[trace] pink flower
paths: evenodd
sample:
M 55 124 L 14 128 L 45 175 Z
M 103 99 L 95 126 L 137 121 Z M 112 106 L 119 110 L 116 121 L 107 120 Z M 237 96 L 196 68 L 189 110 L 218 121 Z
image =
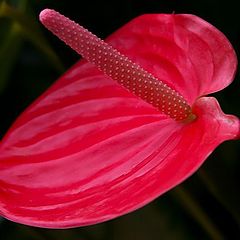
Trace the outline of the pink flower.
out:
M 237 63 L 235 52 L 226 37 L 213 26 L 196 16 L 184 14 L 151 14 L 138 17 L 115 32 L 106 41 L 118 51 L 101 41 L 79 26 L 52 10 L 44 10 L 41 14 L 41 20 L 47 27 L 99 68 L 84 60 L 78 62 L 24 112 L 11 127 L 0 145 L 0 212 L 2 216 L 17 222 L 35 226 L 54 228 L 65 228 L 93 224 L 111 219 L 132 211 L 143 206 L 183 181 L 197 170 L 213 150 L 223 141 L 239 137 L 239 120 L 234 116 L 224 114 L 215 98 L 204 96 L 225 88 L 233 80 Z

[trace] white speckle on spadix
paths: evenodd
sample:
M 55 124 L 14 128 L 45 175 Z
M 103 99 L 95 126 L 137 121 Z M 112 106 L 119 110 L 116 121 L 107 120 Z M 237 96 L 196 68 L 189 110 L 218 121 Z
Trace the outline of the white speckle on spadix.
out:
M 49 9 L 44 9 L 40 15 L 40 21 L 52 32 L 73 49 L 88 61 L 94 64 L 102 71 L 131 92 L 150 104 L 159 109 L 159 111 L 164 113 L 178 121 L 186 119 L 193 115 L 191 112 L 191 108 L 180 94 L 152 75 L 135 63 L 108 44 L 81 26 L 57 12 Z

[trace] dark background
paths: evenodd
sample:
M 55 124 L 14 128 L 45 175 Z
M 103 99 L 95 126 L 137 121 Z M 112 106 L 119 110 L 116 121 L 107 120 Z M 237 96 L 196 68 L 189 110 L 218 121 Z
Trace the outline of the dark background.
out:
M 43 28 L 38 21 L 38 13 L 45 8 L 53 8 L 78 22 L 99 36 L 104 38 L 134 17 L 146 13 L 190 13 L 200 16 L 221 30 L 230 39 L 239 57 L 240 45 L 240 18 L 237 0 L 203 0 L 199 1 L 189 0 L 102 0 L 58 1 L 22 0 L 0 1 L 0 113 L 0 138 L 19 114 L 26 107 L 66 70 L 78 60 L 78 56 Z M 8 221 L 0 218 L 0 240 L 12 239 L 39 240 L 47 239 L 65 240 L 144 240 L 161 239 L 165 240 L 212 239 L 240 239 L 240 194 L 239 190 L 240 170 L 240 141 L 229 141 L 218 147 L 201 168 L 198 172 L 178 187 L 170 191 L 142 209 L 114 220 L 93 226 L 64 230 L 50 230 L 25 226 Z M 219 100 L 224 112 L 240 116 L 239 95 L 240 80 L 238 72 L 235 81 L 226 89 L 213 95 Z

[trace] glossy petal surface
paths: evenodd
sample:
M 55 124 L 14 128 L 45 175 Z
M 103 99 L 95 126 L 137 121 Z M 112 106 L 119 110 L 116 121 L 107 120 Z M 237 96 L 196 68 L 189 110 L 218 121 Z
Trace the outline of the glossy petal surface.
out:
M 232 82 L 236 69 L 237 62 L 235 53 L 231 45 L 225 36 L 216 28 L 197 16 L 185 14 L 149 14 L 137 18 L 131 21 L 127 26 L 120 29 L 113 35 L 113 45 L 158 78 L 165 82 L 174 89 L 181 93 L 191 105 L 197 97 L 221 90 Z M 120 34 L 121 38 L 117 38 Z
M 139 208 L 178 184 L 194 172 L 214 149 L 223 141 L 234 138 L 239 134 L 239 122 L 237 118 L 222 113 L 215 99 L 211 98 L 201 98 L 195 102 L 193 109 L 198 117 L 193 123 L 179 123 L 158 112 L 155 108 L 134 96 L 88 63 L 80 61 L 61 78 L 20 116 L 1 143 L 0 148 L 0 211 L 2 215 L 14 221 L 37 226 L 57 228 L 63 228 L 86 225 L 108 220 Z M 177 89 L 192 103 L 202 94 L 223 88 L 231 81 L 235 70 L 236 62 L 233 50 L 221 33 L 195 16 L 185 15 L 145 15 L 134 20 L 107 39 L 113 45 L 145 68 Z M 232 68 L 222 65 L 225 74 L 221 79 L 217 77 L 223 70 L 218 66 L 214 72 L 201 69 L 203 64 L 194 66 L 193 61 L 197 62 L 197 56 L 192 57 L 189 61 L 190 49 L 202 46 L 198 41 L 192 41 L 192 36 L 184 26 L 193 29 L 197 21 L 198 29 L 208 29 L 217 40 L 224 39 L 218 60 L 211 60 L 216 67 L 222 57 L 221 53 L 228 49 Z M 188 43 L 188 49 L 177 47 L 176 41 Z M 174 36 L 170 42 L 168 35 Z M 204 75 L 196 74 L 197 70 Z M 174 31 L 169 31 L 170 26 Z

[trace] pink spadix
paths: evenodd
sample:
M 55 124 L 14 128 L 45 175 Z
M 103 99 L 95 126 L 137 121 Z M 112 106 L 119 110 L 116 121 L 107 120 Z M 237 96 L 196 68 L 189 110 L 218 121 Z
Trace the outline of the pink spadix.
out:
M 52 32 L 84 58 L 98 67 L 102 71 L 131 92 L 152 105 L 167 115 L 176 120 L 192 119 L 195 117 L 191 112 L 191 108 L 183 97 L 177 92 L 145 70 L 115 49 L 107 43 L 97 37 L 86 29 L 57 12 L 49 9 L 46 9 L 41 12 L 40 17 L 41 22 Z

